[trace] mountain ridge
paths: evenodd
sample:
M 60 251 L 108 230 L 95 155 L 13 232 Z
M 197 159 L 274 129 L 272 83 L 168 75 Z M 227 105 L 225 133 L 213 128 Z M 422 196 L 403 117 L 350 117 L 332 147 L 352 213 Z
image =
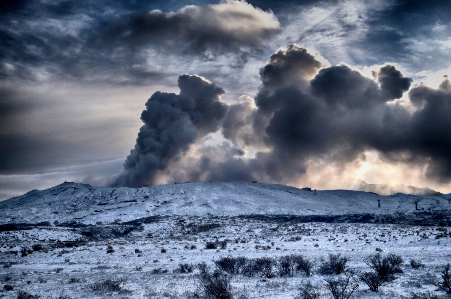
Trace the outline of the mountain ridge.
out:
M 33 190 L 23 195 L 0 202 L 0 224 L 15 222 L 37 223 L 45 221 L 52 222 L 76 221 L 81 223 L 92 224 L 100 222 L 109 223 L 116 221 L 131 221 L 135 219 L 159 215 L 233 216 L 254 214 L 317 215 L 337 215 L 362 213 L 377 214 L 405 213 L 420 210 L 424 211 L 449 209 L 451 195 L 413 195 L 397 194 L 390 196 L 382 196 L 362 191 L 338 190 L 310 190 L 281 185 L 243 182 L 197 182 L 138 188 L 126 188 L 97 187 L 86 184 L 65 182 L 57 186 L 40 191 Z

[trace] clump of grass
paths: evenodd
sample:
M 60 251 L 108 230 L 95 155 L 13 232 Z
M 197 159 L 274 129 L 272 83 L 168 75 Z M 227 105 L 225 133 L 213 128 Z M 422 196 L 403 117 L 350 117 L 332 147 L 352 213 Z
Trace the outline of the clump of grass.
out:
M 122 290 L 122 289 L 121 285 L 120 287 L 121 281 L 108 279 L 106 280 L 91 284 L 90 287 L 93 291 L 98 292 L 109 292 L 118 291 Z

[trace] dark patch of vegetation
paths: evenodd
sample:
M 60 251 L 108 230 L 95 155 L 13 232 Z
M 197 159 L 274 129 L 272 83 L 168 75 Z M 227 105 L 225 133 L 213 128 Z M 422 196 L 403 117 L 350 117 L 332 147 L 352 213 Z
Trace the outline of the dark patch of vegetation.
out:
M 108 254 L 116 252 L 115 251 L 112 245 L 108 245 L 107 248 L 106 253 Z
M 20 251 L 21 252 L 21 256 L 24 257 L 28 255 L 33 253 L 33 250 L 31 248 L 27 247 L 22 247 Z
M 217 270 L 212 273 L 210 273 L 206 265 L 201 263 L 198 267 L 200 271 L 200 282 L 206 298 L 211 299 L 233 299 L 233 295 L 231 291 L 230 279 L 224 274 L 221 271 Z
M 186 263 L 184 264 L 179 264 L 179 266 L 177 270 L 177 272 L 182 273 L 192 273 L 194 269 L 194 266 L 192 264 L 188 264 Z
M 345 277 L 340 277 L 336 279 L 330 278 L 325 280 L 327 284 L 327 287 L 334 299 L 349 299 L 352 295 L 358 288 L 358 284 L 353 282 L 351 276 L 343 276 Z
M 32 247 L 33 251 L 40 251 L 44 250 L 44 246 L 42 244 L 38 243 L 36 245 L 35 243 Z
M 413 295 L 410 299 L 439 299 L 440 297 L 436 295 L 429 293 L 431 292 L 427 292 L 425 293 L 418 293 Z
M 446 211 L 416 211 L 411 213 L 378 214 L 356 214 L 334 215 L 260 215 L 256 214 L 252 215 L 241 215 L 236 217 L 240 218 L 258 220 L 267 222 L 286 223 L 308 223 L 312 222 L 335 223 L 366 223 L 389 224 L 400 224 L 424 226 L 436 226 L 439 220 L 441 226 L 451 226 L 451 215 Z
M 107 279 L 107 280 L 102 281 L 100 282 L 94 283 L 89 286 L 93 291 L 98 292 L 109 292 L 118 291 L 122 290 L 122 289 L 121 285 L 120 287 L 121 281 L 119 281 Z
M 267 257 L 261 257 L 263 258 L 248 259 L 243 270 L 243 274 L 247 276 L 253 277 L 254 276 L 259 276 L 268 278 L 272 278 L 276 277 L 276 275 L 274 269 L 277 265 L 277 260 Z
M 328 258 L 321 264 L 319 271 L 319 273 L 326 275 L 335 274 L 337 275 L 342 273 L 345 271 L 348 258 L 343 256 L 340 255 L 342 254 L 329 254 Z
M 82 240 L 66 241 L 62 241 L 58 240 L 52 247 L 57 248 L 74 248 L 86 245 L 87 243 L 87 242 Z
M 205 249 L 217 249 L 218 247 L 217 243 L 215 242 L 207 242 L 205 246 Z
M 371 272 L 365 272 L 359 275 L 360 280 L 367 284 L 367 285 L 371 291 L 376 292 L 378 292 L 379 288 L 384 282 L 384 281 L 377 273 Z
M 161 274 L 168 273 L 168 270 L 166 269 L 158 268 L 154 268 L 156 269 L 152 269 L 151 273 L 154 274 Z
M 72 277 L 71 279 L 70 277 L 69 283 L 79 283 L 82 281 L 78 278 Z
M 380 253 L 375 253 L 377 254 L 371 255 L 365 259 L 365 263 L 378 274 L 379 277 L 384 281 L 390 281 L 394 279 L 394 274 L 403 272 L 401 266 L 403 262 L 402 258 L 398 255 L 394 254 L 387 254 L 386 256 L 382 256 Z
M 300 295 L 302 298 L 303 299 L 319 299 L 321 296 L 320 287 L 312 285 L 309 281 L 308 283 L 304 284 L 299 287 Z
M 311 272 L 314 266 L 314 262 L 309 260 L 309 259 L 304 258 L 302 255 L 292 255 L 292 258 L 295 265 L 297 271 L 301 271 L 305 273 L 306 276 L 310 276 L 311 274 Z
M 218 260 L 214 262 L 217 267 L 221 270 L 226 272 L 230 274 L 241 274 L 246 264 L 247 258 L 243 257 L 233 257 L 229 256 L 227 257 L 222 257 Z
M 287 276 L 291 277 L 294 276 L 295 272 L 295 265 L 293 260 L 291 256 L 283 256 L 279 258 L 279 275 L 283 277 L 283 276 Z
M 450 264 L 448 263 L 443 269 L 441 272 L 441 277 L 442 281 L 441 282 L 441 286 L 445 289 L 446 293 L 451 294 L 451 277 L 450 268 Z
M 78 232 L 83 236 L 91 240 L 98 241 L 109 239 L 120 238 L 125 236 L 129 234 L 134 231 L 144 229 L 139 225 L 133 225 L 117 224 L 115 225 L 93 225 L 85 226 Z
M 218 269 L 219 269 L 230 274 L 242 274 L 246 276 L 253 277 L 259 276 L 269 278 L 276 277 L 277 275 L 282 276 L 292 276 L 299 271 L 304 272 L 307 276 L 311 275 L 311 270 L 314 264 L 310 261 L 301 255 L 289 255 L 287 256 L 283 256 L 277 259 L 266 257 L 252 259 L 244 257 L 234 257 L 230 256 L 226 257 L 222 257 L 214 262 Z
M 18 292 L 17 299 L 41 299 L 42 297 L 37 295 L 33 295 L 27 292 L 20 290 Z
M 26 230 L 30 230 L 37 227 L 47 227 L 51 226 L 51 223 L 47 221 L 43 222 L 41 222 L 33 224 L 27 223 L 15 223 L 1 224 L 0 227 L 0 232 L 15 231 Z
M 123 225 L 127 225 L 140 226 L 143 224 L 146 224 L 155 223 L 160 221 L 165 218 L 162 216 L 156 215 L 158 216 L 153 216 L 145 217 L 129 221 L 125 222 L 122 222 Z
M 4 290 L 7 291 L 12 291 L 14 289 L 13 285 L 6 284 L 5 286 L 4 284 Z
M 425 266 L 424 264 L 419 261 L 416 261 L 412 259 L 410 261 L 410 265 L 413 269 L 417 269 L 424 268 Z
M 221 226 L 219 223 L 215 223 L 199 224 L 189 223 L 183 227 L 186 232 L 190 234 L 195 234 L 209 231 L 220 227 Z

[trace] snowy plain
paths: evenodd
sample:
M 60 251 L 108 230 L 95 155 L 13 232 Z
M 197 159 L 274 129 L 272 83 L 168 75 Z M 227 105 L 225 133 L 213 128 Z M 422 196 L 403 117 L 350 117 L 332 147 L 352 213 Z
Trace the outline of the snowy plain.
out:
M 55 187 L 41 191 L 32 191 L 22 196 L 0 202 L 0 280 L 3 284 L 0 298 L 18 298 L 19 291 L 42 298 L 197 298 L 203 295 L 197 267 L 191 273 L 179 273 L 180 264 L 196 265 L 204 261 L 212 272 L 218 259 L 229 256 L 253 259 L 261 257 L 277 258 L 289 255 L 301 255 L 315 263 L 311 277 L 297 271 L 293 276 L 263 277 L 259 276 L 229 275 L 234 298 L 301 298 L 298 287 L 310 281 L 321 290 L 322 298 L 333 298 L 324 286 L 328 275 L 320 274 L 318 268 L 330 254 L 340 254 L 348 258 L 348 272 L 360 286 L 350 298 L 449 298 L 444 289 L 440 287 L 440 272 L 446 264 L 451 262 L 451 195 L 424 196 L 400 194 L 385 196 L 365 192 L 338 190 L 323 191 L 299 189 L 287 186 L 240 182 L 217 182 L 176 184 L 136 189 L 99 187 L 67 182 Z M 364 261 L 367 257 L 378 252 L 382 254 L 395 253 L 403 258 L 402 273 L 396 274 L 396 279 L 381 285 L 379 292 L 371 292 L 366 284 L 358 280 L 359 273 L 371 270 Z M 95 285 L 108 280 L 117 282 L 121 287 L 116 290 L 96 290 Z M 421 262 L 424 266 L 417 269 L 411 268 L 409 260 Z M 207 249 L 207 244 L 222 244 L 213 249 Z

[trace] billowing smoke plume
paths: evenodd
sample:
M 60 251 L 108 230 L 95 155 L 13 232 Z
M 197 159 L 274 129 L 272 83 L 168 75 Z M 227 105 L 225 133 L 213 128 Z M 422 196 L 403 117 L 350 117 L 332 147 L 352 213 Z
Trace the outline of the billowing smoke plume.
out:
M 227 106 L 219 100 L 224 90 L 198 76 L 183 75 L 179 77 L 178 83 L 180 90 L 180 94 L 155 92 L 146 103 L 146 108 L 141 115 L 141 119 L 144 123 L 140 130 L 135 147 L 127 158 L 124 167 L 124 171 L 117 179 L 114 185 L 121 186 L 141 187 L 153 184 L 158 171 L 166 169 L 171 160 L 178 155 L 182 154 L 188 150 L 190 145 L 199 137 L 219 129 L 219 122 L 226 115 Z
M 197 77 L 184 75 L 179 79 L 180 95 L 157 93 L 150 98 L 141 118 L 145 124 L 140 131 L 135 148 L 127 159 L 124 173 L 118 179 L 118 185 L 140 186 L 154 182 L 157 175 L 165 178 L 166 182 L 176 181 L 219 180 L 256 180 L 265 182 L 292 183 L 317 167 L 312 161 L 344 168 L 363 160 L 365 151 L 377 151 L 384 161 L 421 164 L 425 166 L 425 176 L 440 182 L 451 182 L 451 88 L 447 77 L 437 90 L 421 85 L 410 90 L 407 105 L 398 101 L 411 86 L 412 79 L 403 76 L 393 65 L 387 65 L 373 73 L 374 78 L 369 78 L 345 65 L 326 67 L 313 55 L 294 44 L 280 50 L 271 57 L 269 63 L 260 70 L 262 84 L 253 101 L 248 97 L 242 97 L 241 102 L 228 107 L 218 100 L 223 90 Z M 206 146 L 196 142 L 200 137 L 220 129 L 226 141 L 218 146 Z M 189 150 L 191 144 L 197 150 Z

